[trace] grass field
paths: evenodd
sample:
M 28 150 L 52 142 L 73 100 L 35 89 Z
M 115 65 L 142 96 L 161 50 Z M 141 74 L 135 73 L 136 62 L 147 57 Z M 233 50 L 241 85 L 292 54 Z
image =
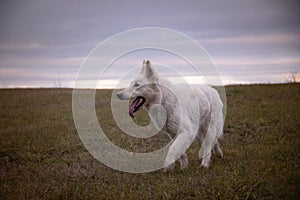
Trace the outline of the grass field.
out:
M 282 85 L 265 85 L 231 86 L 226 87 L 228 104 L 224 135 L 221 145 L 224 153 L 224 159 L 213 158 L 210 169 L 201 169 L 198 157 L 199 144 L 193 144 L 188 151 L 190 164 L 186 170 L 180 170 L 178 164 L 172 173 L 165 173 L 161 170 L 143 174 L 132 174 L 116 171 L 107 167 L 92 157 L 82 144 L 75 128 L 72 116 L 72 89 L 0 89 L 0 131 L 1 135 L 0 158 L 1 166 L 0 171 L 1 199 L 300 199 L 300 142 L 299 138 L 300 130 L 300 84 L 286 84 Z M 96 97 L 96 109 L 102 127 L 112 141 L 120 147 L 133 151 L 146 151 L 158 145 L 164 144 L 166 138 L 160 134 L 148 141 L 144 140 L 139 141 L 122 133 L 115 124 L 110 113 L 110 90 L 98 90 Z M 150 119 L 142 113 L 137 113 L 138 124 L 146 124 Z

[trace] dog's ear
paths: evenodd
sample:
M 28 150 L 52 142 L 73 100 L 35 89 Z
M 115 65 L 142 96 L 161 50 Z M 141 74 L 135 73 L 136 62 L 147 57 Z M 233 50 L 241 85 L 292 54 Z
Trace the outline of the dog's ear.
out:
M 156 78 L 156 74 L 154 70 L 151 65 L 150 61 L 148 59 L 147 61 L 143 61 L 143 67 L 141 73 L 142 74 L 144 74 L 148 80 L 154 79 Z

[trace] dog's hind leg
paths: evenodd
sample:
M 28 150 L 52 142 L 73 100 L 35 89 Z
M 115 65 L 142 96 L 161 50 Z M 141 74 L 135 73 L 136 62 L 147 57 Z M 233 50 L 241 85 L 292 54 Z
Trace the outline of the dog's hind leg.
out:
M 202 160 L 201 164 L 202 166 L 207 168 L 208 167 L 209 167 L 211 159 L 211 148 L 209 145 L 205 147 L 206 149 L 204 151 Z M 219 146 L 218 142 L 214 145 L 213 150 L 214 152 L 218 157 L 223 158 L 223 154 Z
M 209 167 L 211 159 L 211 152 L 217 143 L 218 138 L 219 140 L 218 134 L 217 123 L 218 121 L 213 118 L 210 121 L 210 123 L 205 137 L 202 143 L 201 150 L 200 148 L 199 154 L 199 158 L 202 159 L 201 165 L 206 168 Z
M 223 117 L 223 112 L 222 114 L 223 107 L 222 103 L 218 95 L 211 93 L 212 96 L 211 101 L 211 111 L 210 120 L 206 135 L 202 144 L 201 151 L 200 149 L 199 156 L 200 158 L 203 157 L 201 165 L 204 167 L 208 167 L 210 163 L 211 154 L 211 150 L 214 149 L 218 156 L 223 156 L 223 154 L 218 144 L 218 139 L 222 136 L 223 132 L 223 122 L 224 124 Z

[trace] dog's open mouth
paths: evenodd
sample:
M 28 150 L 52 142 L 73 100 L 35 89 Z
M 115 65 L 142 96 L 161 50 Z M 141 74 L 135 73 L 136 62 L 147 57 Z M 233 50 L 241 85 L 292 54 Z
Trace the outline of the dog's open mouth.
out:
M 142 106 L 145 103 L 146 99 L 144 97 L 140 96 L 138 96 L 132 103 L 129 108 L 129 113 L 130 117 L 134 119 L 134 113 L 138 111 Z

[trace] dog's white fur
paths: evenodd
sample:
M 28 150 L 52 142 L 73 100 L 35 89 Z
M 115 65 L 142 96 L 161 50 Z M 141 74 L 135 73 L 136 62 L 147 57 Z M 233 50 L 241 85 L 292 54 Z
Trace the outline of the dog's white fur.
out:
M 223 132 L 223 104 L 217 91 L 209 86 L 199 86 L 175 85 L 157 75 L 149 61 L 144 61 L 142 70 L 139 76 L 131 82 L 129 87 L 116 94 L 120 100 L 126 100 L 135 98 L 142 95 L 146 100 L 143 107 L 149 115 L 152 121 L 158 128 L 163 126 L 163 130 L 170 138 L 173 142 L 169 148 L 164 164 L 165 170 L 172 170 L 175 164 L 175 160 L 179 159 L 182 168 L 188 167 L 188 157 L 185 151 L 196 137 L 202 144 L 201 150 L 198 156 L 202 158 L 201 166 L 208 167 L 210 163 L 212 148 L 219 157 L 224 157 L 217 141 L 221 136 Z M 158 105 L 165 110 L 165 115 L 158 112 L 153 112 L 153 108 Z M 167 122 L 161 125 L 160 122 Z M 166 120 L 161 118 L 165 116 Z

